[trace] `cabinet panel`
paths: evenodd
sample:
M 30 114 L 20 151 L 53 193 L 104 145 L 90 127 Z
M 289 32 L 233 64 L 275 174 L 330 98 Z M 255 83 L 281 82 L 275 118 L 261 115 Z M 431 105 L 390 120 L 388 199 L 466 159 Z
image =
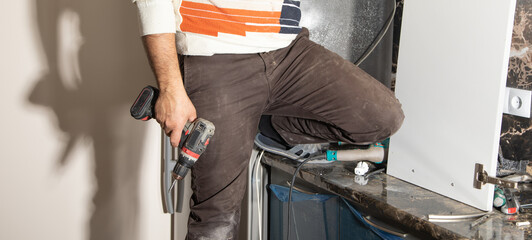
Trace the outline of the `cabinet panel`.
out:
M 493 191 L 493 186 L 486 185 L 481 190 L 473 188 L 473 179 L 475 163 L 482 163 L 490 176 L 495 174 L 502 113 L 502 108 L 515 6 L 515 0 L 506 1 L 492 0 L 407 0 L 404 7 L 396 87 L 396 95 L 402 103 L 406 118 L 402 127 L 391 139 L 388 170 L 388 174 L 484 210 L 491 210 Z

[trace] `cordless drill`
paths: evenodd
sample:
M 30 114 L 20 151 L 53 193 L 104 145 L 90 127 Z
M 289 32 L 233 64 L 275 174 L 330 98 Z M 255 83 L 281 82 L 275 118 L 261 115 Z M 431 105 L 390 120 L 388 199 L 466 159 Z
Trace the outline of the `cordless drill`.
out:
M 186 123 L 182 132 L 181 139 L 178 147 L 179 151 L 179 155 L 177 163 L 172 172 L 173 178 L 179 180 L 185 177 L 189 169 L 194 165 L 196 161 L 205 150 L 211 138 L 214 134 L 215 128 L 214 124 L 207 120 L 198 117 L 195 121 Z M 155 116 L 154 106 L 160 91 L 156 87 L 148 86 L 143 89 L 130 109 L 131 116 L 138 120 L 147 121 Z

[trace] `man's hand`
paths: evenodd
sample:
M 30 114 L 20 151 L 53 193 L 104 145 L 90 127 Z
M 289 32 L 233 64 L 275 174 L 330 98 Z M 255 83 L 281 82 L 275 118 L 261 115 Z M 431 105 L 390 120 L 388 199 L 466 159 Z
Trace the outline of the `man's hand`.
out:
M 182 80 L 175 44 L 175 34 L 171 33 L 163 33 L 143 36 L 143 41 L 148 57 L 151 66 L 157 80 L 160 91 L 158 99 L 155 106 L 155 110 L 156 114 L 155 118 L 169 137 L 173 147 L 177 147 L 179 143 L 183 127 L 187 121 L 191 122 L 196 119 L 196 111 L 185 90 Z
M 194 121 L 197 117 L 195 108 L 184 90 L 183 91 L 169 90 L 161 90 L 155 106 L 155 111 L 156 115 L 155 118 L 165 132 L 170 137 L 170 141 L 173 147 L 177 147 L 180 140 L 182 130 L 187 121 L 190 122 Z

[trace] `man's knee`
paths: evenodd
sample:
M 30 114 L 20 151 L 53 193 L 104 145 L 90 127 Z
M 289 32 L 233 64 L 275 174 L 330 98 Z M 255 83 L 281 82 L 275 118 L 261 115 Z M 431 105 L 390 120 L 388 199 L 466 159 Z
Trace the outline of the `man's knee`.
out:
M 240 209 L 227 213 L 220 213 L 215 216 L 210 218 L 208 222 L 204 223 L 195 221 L 192 217 L 189 217 L 189 223 L 188 227 L 187 240 L 195 240 L 210 239 L 214 240 L 218 239 L 222 240 L 231 239 L 236 239 L 238 234 L 240 215 Z
M 400 128 L 401 127 L 405 117 L 401 107 L 399 103 L 396 107 L 389 111 L 383 113 L 383 119 L 381 127 L 381 135 L 377 138 L 379 138 L 378 141 L 381 141 L 391 136 L 397 132 Z
M 383 141 L 388 138 L 399 130 L 404 120 L 404 115 L 400 103 L 397 102 L 384 107 L 380 106 L 367 111 L 363 114 L 364 116 L 359 119 L 352 119 L 343 130 L 345 135 L 347 135 L 352 144 L 366 144 Z
M 378 117 L 375 121 L 377 124 L 377 130 L 375 134 L 374 138 L 372 142 L 377 142 L 382 141 L 388 138 L 394 134 L 399 130 L 402 125 L 404 118 L 404 114 L 402 110 L 401 105 L 398 103 L 391 107 L 386 110 L 381 111 Z

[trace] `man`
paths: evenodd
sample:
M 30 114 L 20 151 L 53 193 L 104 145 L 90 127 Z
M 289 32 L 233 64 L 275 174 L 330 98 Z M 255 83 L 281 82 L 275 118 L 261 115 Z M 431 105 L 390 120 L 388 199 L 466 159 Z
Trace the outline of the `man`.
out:
M 301 14 L 299 1 L 290 0 L 157 0 L 133 0 L 138 6 L 144 45 L 160 90 L 159 98 L 156 104 L 156 118 L 166 133 L 170 136 L 172 145 L 177 146 L 182 128 L 187 121 L 193 121 L 198 115 L 213 122 L 216 127 L 216 132 L 208 148 L 192 169 L 192 195 L 187 239 L 237 239 L 241 205 L 246 186 L 246 177 L 248 162 L 261 115 L 272 116 L 261 120 L 274 131 L 268 136 L 289 147 L 296 144 L 340 141 L 353 144 L 367 144 L 385 139 L 398 130 L 404 117 L 399 104 L 391 91 L 354 65 L 308 39 L 308 31 L 299 25 Z

